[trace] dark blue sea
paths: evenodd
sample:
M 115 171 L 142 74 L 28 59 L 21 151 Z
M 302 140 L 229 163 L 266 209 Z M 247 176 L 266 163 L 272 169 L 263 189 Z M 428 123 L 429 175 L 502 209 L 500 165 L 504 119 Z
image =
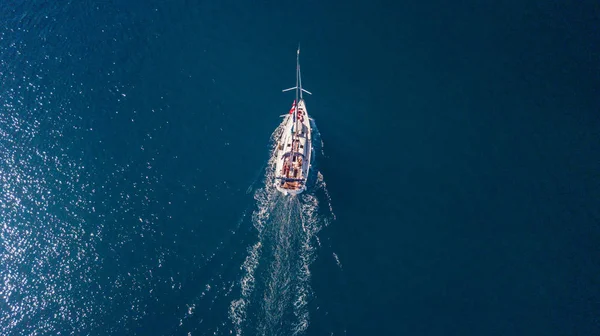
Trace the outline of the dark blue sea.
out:
M 346 1 L 89 1 L 4 0 L 0 5 L 0 335 L 393 335 L 600 335 L 600 6 L 597 1 Z M 295 84 L 295 57 L 300 42 L 303 86 L 314 94 L 304 98 L 313 121 L 314 159 L 307 192 L 293 198 L 273 190 L 271 157 L 282 119 L 295 95 L 280 91 Z

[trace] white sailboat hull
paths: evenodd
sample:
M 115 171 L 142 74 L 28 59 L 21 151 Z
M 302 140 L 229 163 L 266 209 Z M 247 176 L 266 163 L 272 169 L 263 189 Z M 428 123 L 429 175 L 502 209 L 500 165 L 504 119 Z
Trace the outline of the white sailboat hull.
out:
M 312 142 L 311 144 L 312 134 L 309 118 L 303 98 L 298 101 L 298 120 L 295 122 L 292 114 L 287 115 L 284 128 L 281 136 L 278 142 L 276 151 L 275 176 L 275 185 L 278 190 L 286 195 L 296 195 L 301 193 L 306 190 L 306 183 L 309 175 L 311 158 Z M 298 129 L 294 132 L 296 126 Z

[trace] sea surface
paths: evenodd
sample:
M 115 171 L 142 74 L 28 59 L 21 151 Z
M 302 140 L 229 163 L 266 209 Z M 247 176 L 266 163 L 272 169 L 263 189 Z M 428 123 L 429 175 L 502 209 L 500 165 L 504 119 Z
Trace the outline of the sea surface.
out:
M 502 1 L 498 2 L 382 1 L 73 1 L 1 1 L 0 7 L 0 335 L 600 335 L 600 7 L 596 1 Z M 308 191 L 297 197 L 282 196 L 272 186 L 272 155 L 282 120 L 294 100 L 293 94 L 280 91 L 295 84 L 295 55 L 300 42 L 304 87 L 315 95 L 305 97 L 314 132 L 314 158 Z

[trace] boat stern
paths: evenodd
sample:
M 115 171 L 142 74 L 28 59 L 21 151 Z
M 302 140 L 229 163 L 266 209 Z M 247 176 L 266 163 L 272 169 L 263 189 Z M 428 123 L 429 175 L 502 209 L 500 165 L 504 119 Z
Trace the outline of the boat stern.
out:
M 289 185 L 288 181 L 283 183 L 281 181 L 277 181 L 276 183 L 275 181 L 275 186 L 278 191 L 285 195 L 297 195 L 305 191 L 307 187 L 303 184 Z

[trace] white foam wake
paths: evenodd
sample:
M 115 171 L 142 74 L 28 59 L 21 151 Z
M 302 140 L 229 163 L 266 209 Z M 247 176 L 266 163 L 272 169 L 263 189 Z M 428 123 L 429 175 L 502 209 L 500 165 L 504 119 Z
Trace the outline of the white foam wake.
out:
M 231 301 L 229 308 L 229 317 L 233 326 L 231 332 L 241 336 L 246 333 L 267 335 L 276 334 L 297 335 L 302 334 L 307 330 L 310 320 L 308 305 L 313 293 L 310 283 L 311 277 L 310 266 L 316 257 L 316 253 L 320 245 L 317 234 L 334 217 L 331 200 L 322 174 L 316 170 L 312 172 L 316 177 L 314 186 L 299 196 L 284 196 L 276 190 L 273 183 L 276 142 L 283 128 L 283 122 L 271 136 L 271 154 L 263 180 L 263 187 L 255 191 L 254 196 L 256 207 L 252 216 L 252 222 L 257 234 L 256 241 L 248 247 L 246 258 L 241 266 L 242 273 L 239 283 L 239 297 Z M 320 215 L 320 197 L 325 194 L 328 216 Z
M 285 119 L 270 136 L 270 157 L 266 167 L 263 182 L 263 187 L 255 191 L 254 196 L 256 203 L 256 208 L 252 215 L 252 223 L 258 233 L 258 241 L 253 244 L 248 250 L 248 254 L 244 262 L 241 266 L 242 274 L 240 281 L 240 286 L 241 294 L 239 298 L 231 302 L 229 312 L 229 317 L 232 323 L 236 335 L 242 335 L 244 321 L 246 321 L 247 310 L 255 285 L 255 272 L 258 266 L 263 246 L 263 230 L 274 205 L 273 199 L 277 196 L 276 190 L 271 182 L 274 175 L 273 169 L 276 158 L 275 154 L 277 140 L 283 130 Z M 248 188 L 247 193 L 251 192 L 254 184 Z

